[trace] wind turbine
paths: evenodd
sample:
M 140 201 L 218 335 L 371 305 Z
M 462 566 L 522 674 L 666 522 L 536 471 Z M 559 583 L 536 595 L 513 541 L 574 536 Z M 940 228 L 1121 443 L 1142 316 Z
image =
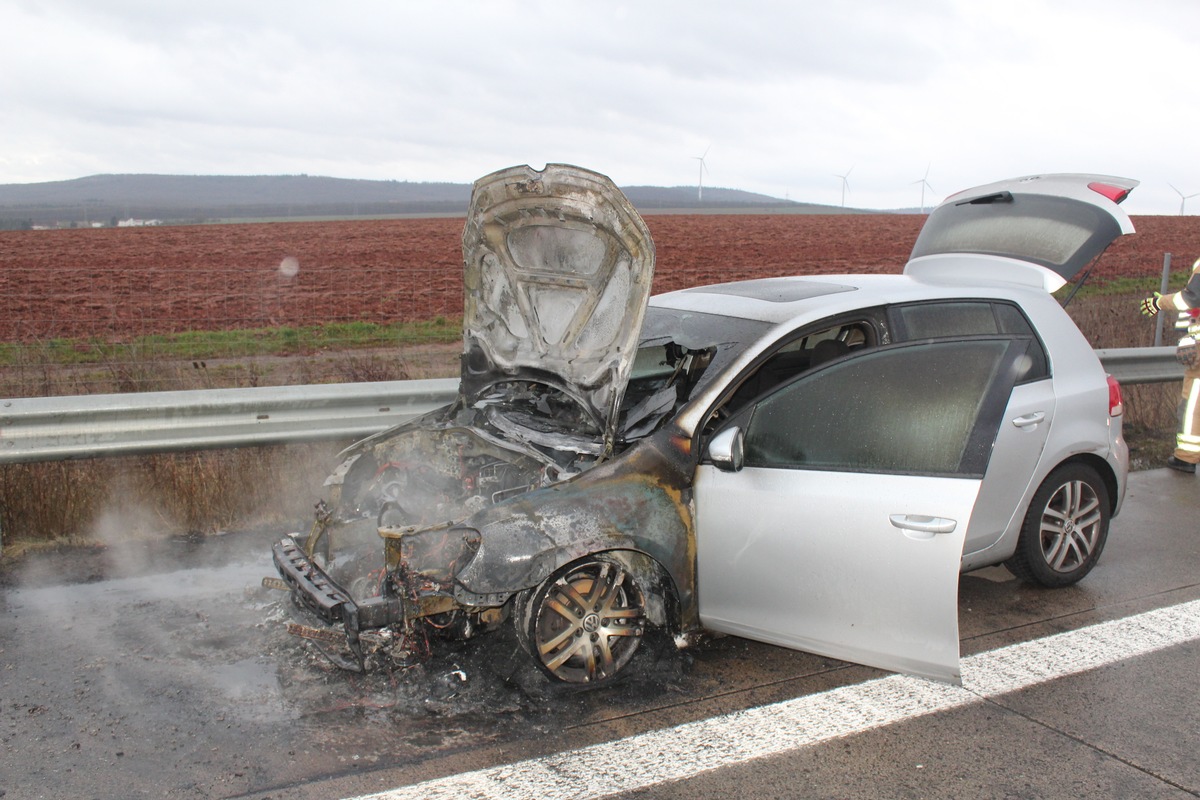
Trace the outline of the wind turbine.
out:
M 1185 211 L 1185 206 L 1186 200 L 1200 195 L 1200 192 L 1191 194 L 1186 196 L 1172 184 L 1167 184 L 1180 196 L 1181 200 L 1179 215 L 1184 215 Z
M 705 161 L 705 158 L 711 146 L 710 144 L 701 156 L 693 156 L 692 158 L 699 161 L 698 190 L 698 201 L 702 201 L 702 188 L 703 176 L 707 169 Z
M 846 173 L 839 175 L 835 173 L 835 177 L 840 177 L 842 184 L 842 193 L 841 206 L 845 208 L 845 197 L 848 190 L 848 175 L 853 171 L 853 165 Z
M 928 183 L 927 179 L 931 166 L 931 162 L 930 162 L 922 179 L 913 182 L 913 184 L 921 184 L 921 202 L 920 209 L 921 213 L 925 213 L 925 191 L 927 187 L 931 192 L 934 191 L 932 186 Z

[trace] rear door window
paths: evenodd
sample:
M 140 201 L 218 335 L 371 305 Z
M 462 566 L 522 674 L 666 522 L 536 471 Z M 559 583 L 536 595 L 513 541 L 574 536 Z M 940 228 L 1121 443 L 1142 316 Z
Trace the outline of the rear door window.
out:
M 1018 384 L 1049 377 L 1049 365 L 1044 348 L 1023 312 L 1011 303 L 980 300 L 956 300 L 928 302 L 895 306 L 890 309 L 896 341 L 910 341 L 926 339 L 957 339 L 975 336 L 1007 335 L 1027 339 L 1029 343 Z

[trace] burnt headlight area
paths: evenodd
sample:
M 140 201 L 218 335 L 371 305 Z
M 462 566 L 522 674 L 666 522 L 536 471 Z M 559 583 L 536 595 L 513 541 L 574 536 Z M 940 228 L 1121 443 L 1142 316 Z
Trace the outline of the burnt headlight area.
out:
M 384 539 L 386 562 L 390 572 L 418 576 L 444 590 L 448 590 L 453 577 L 474 557 L 480 546 L 480 533 L 471 528 L 453 527 L 417 531 L 410 527 L 395 527 L 381 526 L 378 533 Z

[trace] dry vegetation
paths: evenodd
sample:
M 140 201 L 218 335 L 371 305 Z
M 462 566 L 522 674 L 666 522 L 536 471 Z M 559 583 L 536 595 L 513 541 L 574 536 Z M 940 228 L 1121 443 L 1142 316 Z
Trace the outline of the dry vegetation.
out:
M 349 441 L 321 443 L 0 466 L 0 530 L 4 556 L 11 557 L 33 547 L 88 544 L 101 545 L 123 540 L 179 535 L 189 536 L 270 527 L 279 530 L 299 530 L 307 526 L 322 484 L 338 453 Z M 224 378 L 235 385 L 256 385 L 253 378 L 269 368 L 276 379 L 280 371 L 293 371 L 301 378 L 297 382 L 363 382 L 452 376 L 457 368 L 458 344 L 414 348 L 415 353 L 345 353 L 321 357 L 316 368 L 304 358 L 271 359 L 269 365 L 230 367 Z M 91 372 L 89 387 L 92 392 L 124 391 L 118 373 L 106 386 L 102 373 Z M 162 378 L 162 369 L 173 370 L 176 365 L 148 363 L 137 366 Z M 194 377 L 185 370 L 177 388 L 193 388 Z M 63 381 L 60 369 L 51 380 Z
M 260 448 L 116 458 L 92 461 L 70 461 L 0 466 L 0 498 L 4 505 L 6 556 L 38 542 L 105 544 L 121 540 L 177 535 L 192 535 L 270 525 L 293 526 L 304 519 L 337 448 L 331 445 L 297 445 L 285 447 Z

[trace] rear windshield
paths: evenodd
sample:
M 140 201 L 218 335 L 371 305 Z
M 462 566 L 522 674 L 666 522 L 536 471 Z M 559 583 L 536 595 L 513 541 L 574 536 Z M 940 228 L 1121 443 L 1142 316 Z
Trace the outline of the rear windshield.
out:
M 910 258 L 947 253 L 973 253 L 1009 257 L 1042 265 L 1069 279 L 1103 251 L 1120 233 L 1119 225 L 1112 215 L 1093 205 L 1066 198 L 1042 195 L 1014 195 L 1007 192 L 941 206 L 932 213 L 920 233 Z

